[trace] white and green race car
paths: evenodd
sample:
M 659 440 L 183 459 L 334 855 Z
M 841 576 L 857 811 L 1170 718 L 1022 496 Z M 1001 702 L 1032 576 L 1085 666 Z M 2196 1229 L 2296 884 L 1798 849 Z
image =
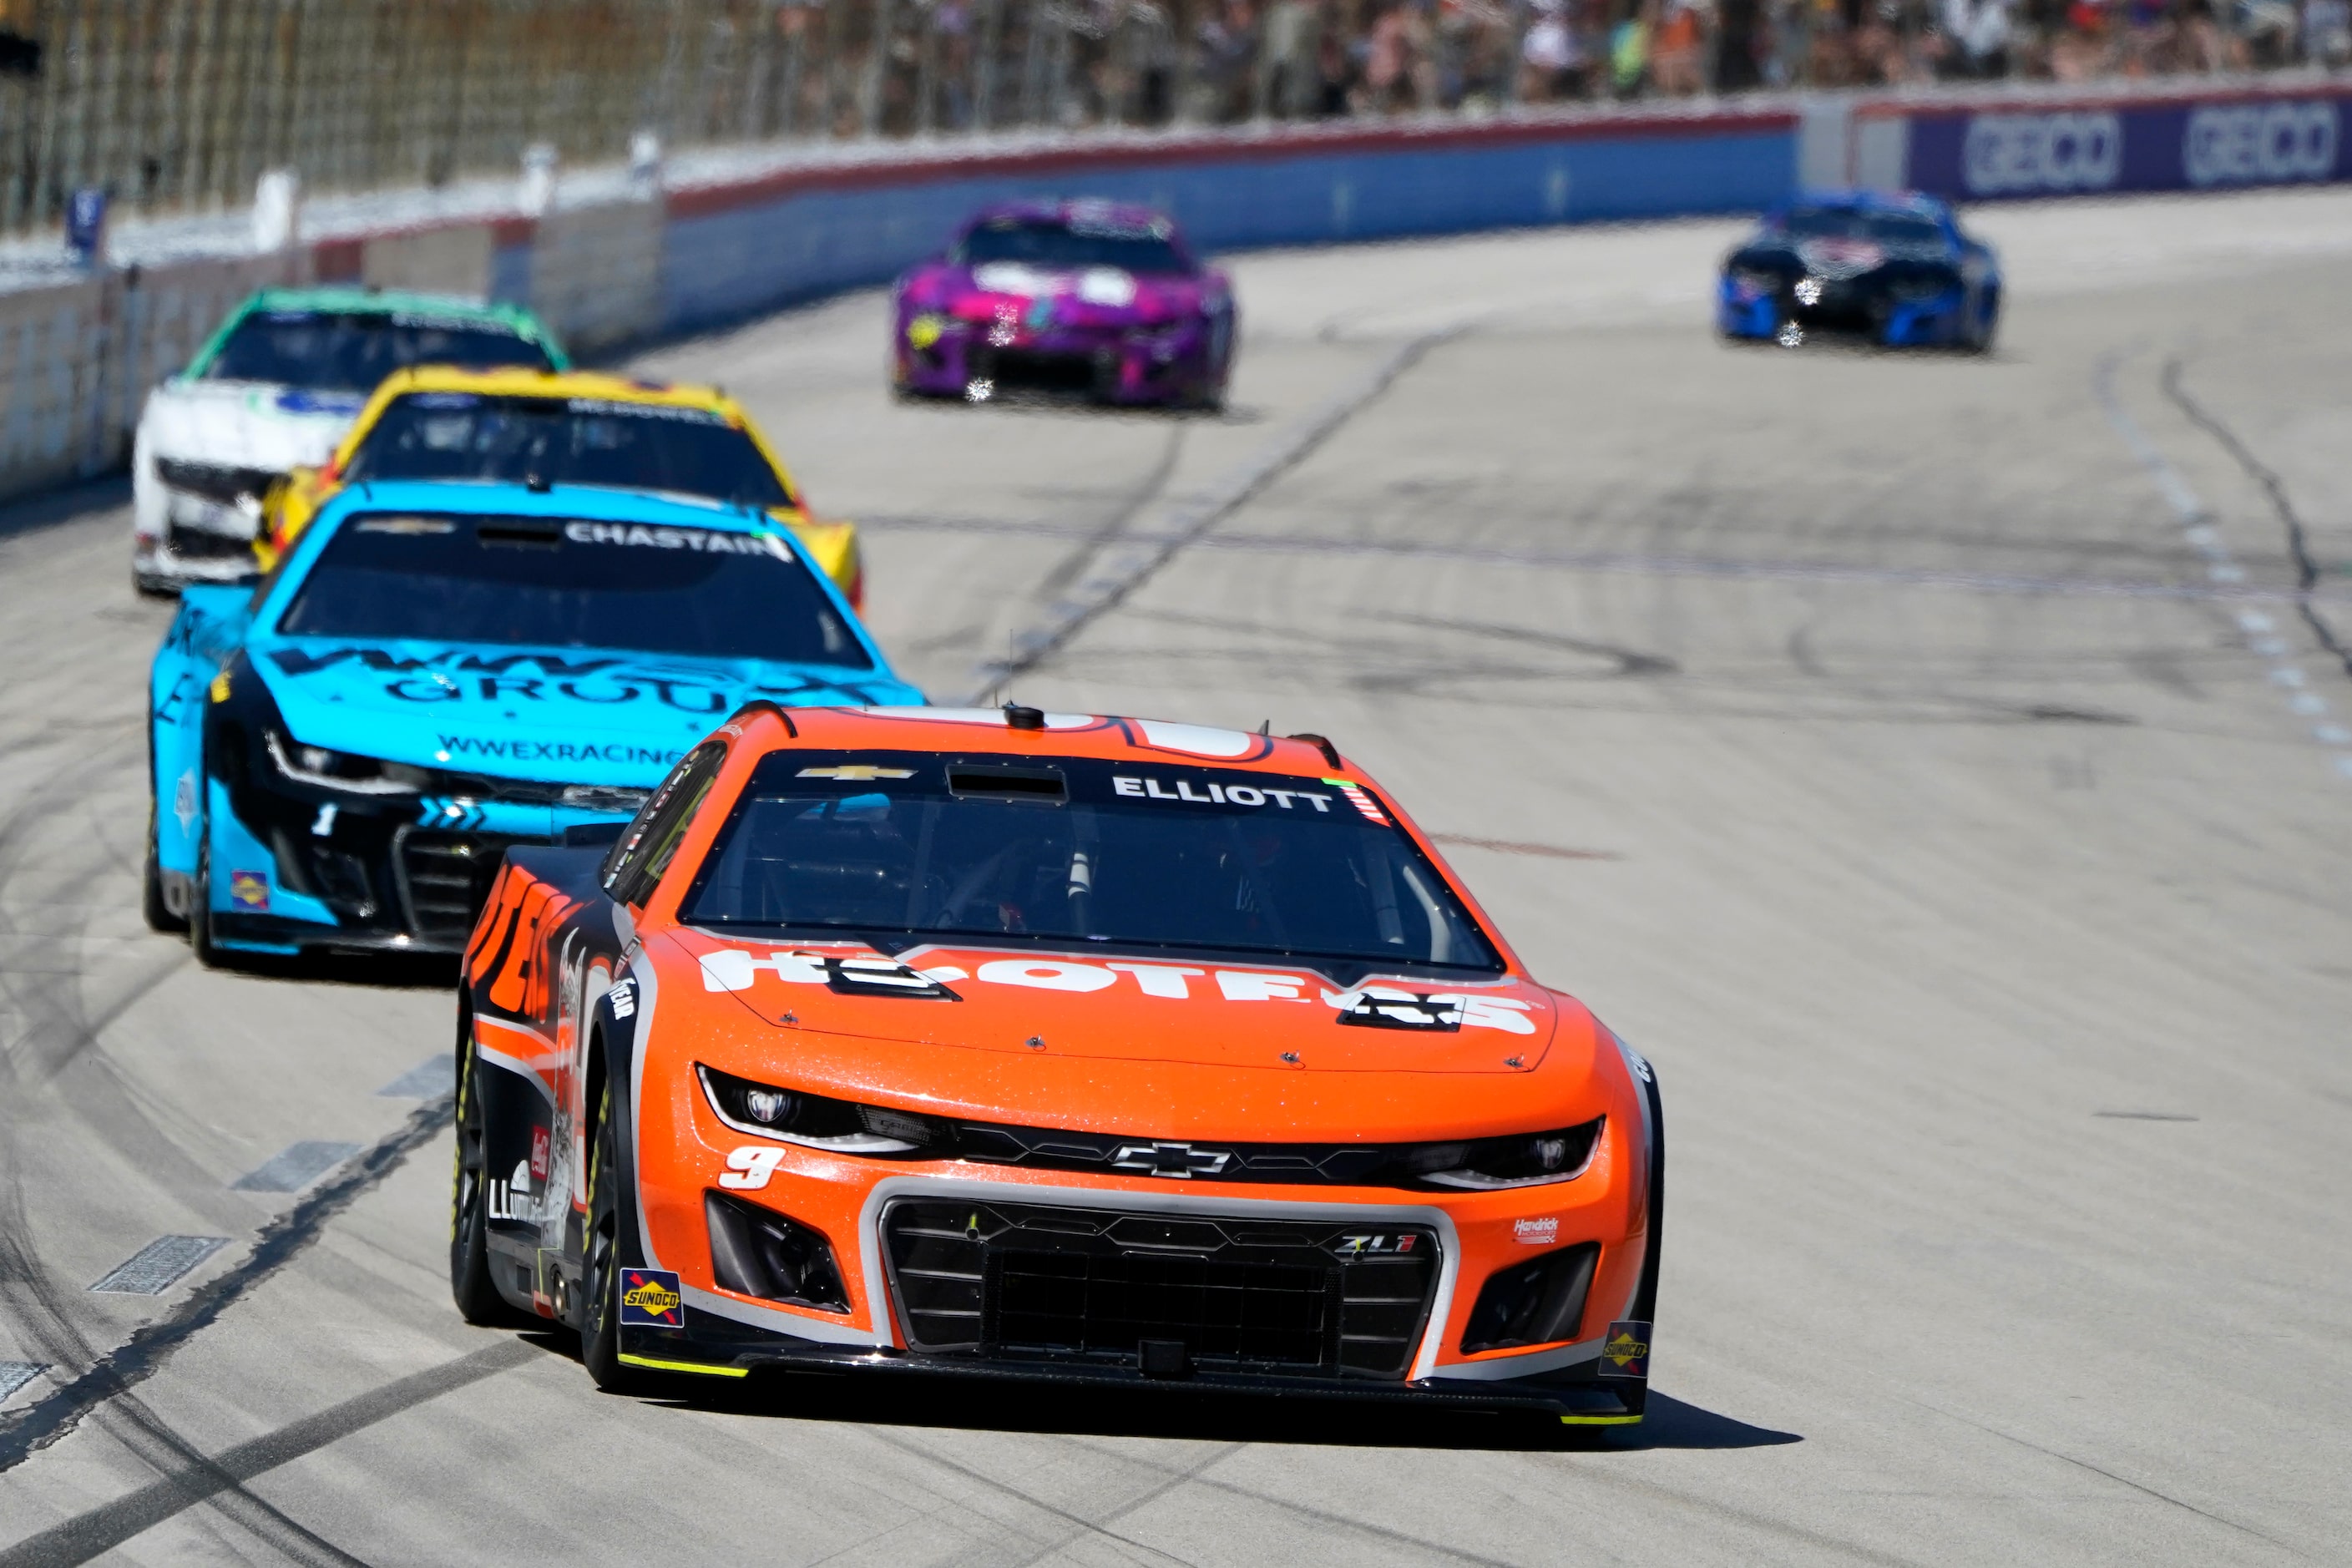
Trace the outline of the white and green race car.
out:
M 551 333 L 532 314 L 516 306 L 349 287 L 260 289 L 233 311 L 184 370 L 153 389 L 141 415 L 133 449 L 134 582 L 142 593 L 170 594 L 188 582 L 234 582 L 257 574 L 254 542 L 264 491 L 289 468 L 324 462 L 377 384 L 394 370 L 419 363 L 566 369 L 569 362 Z

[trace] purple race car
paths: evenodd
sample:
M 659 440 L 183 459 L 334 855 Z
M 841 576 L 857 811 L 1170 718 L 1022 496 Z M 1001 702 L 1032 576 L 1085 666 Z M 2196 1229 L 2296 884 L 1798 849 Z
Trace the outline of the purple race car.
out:
M 1229 374 L 1236 321 L 1229 279 L 1192 258 L 1171 219 L 1144 208 L 1085 202 L 1013 204 L 986 207 L 962 229 L 944 257 L 913 268 L 895 289 L 893 384 L 901 395 L 957 395 L 980 403 L 1016 387 L 1085 395 L 1107 403 L 1221 405 Z

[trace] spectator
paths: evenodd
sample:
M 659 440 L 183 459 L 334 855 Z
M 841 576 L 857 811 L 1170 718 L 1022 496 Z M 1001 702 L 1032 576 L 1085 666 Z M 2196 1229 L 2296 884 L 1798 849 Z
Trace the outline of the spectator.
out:
M 1651 41 L 1651 79 L 1657 91 L 1671 97 L 1695 96 L 1705 88 L 1701 58 L 1706 39 L 1708 17 L 1702 6 L 1706 0 L 1664 0 L 1663 17 Z
M 2352 61 L 2352 0 L 2305 0 L 2303 51 L 2306 60 L 2331 69 L 2340 69 Z
M 2236 0 L 2234 27 L 2248 63 L 2258 68 L 2273 68 L 2292 62 L 2296 41 L 2297 16 L 2293 0 Z
M 1941 31 L 1948 41 L 1947 66 L 1948 74 L 1969 79 L 1998 78 L 2008 74 L 2011 29 L 2009 0 L 1942 0 Z
M 1641 90 L 1647 78 L 1652 15 L 1656 0 L 1642 0 L 1641 6 L 1622 19 L 1612 30 L 1610 39 L 1611 73 L 1614 92 L 1621 98 L 1633 96 Z
M 1519 98 L 1524 101 L 1538 103 L 1571 96 L 1582 96 L 1583 74 L 1590 66 L 1565 0 L 1538 0 L 1523 40 Z
M 1300 118 L 1315 112 L 1318 83 L 1317 60 L 1323 31 L 1323 20 L 1313 0 L 1276 0 L 1268 11 L 1258 67 L 1260 79 L 1257 93 L 1263 112 L 1283 119 Z
M 2049 63 L 2052 77 L 2062 82 L 2077 83 L 2088 80 L 2104 71 L 2110 58 L 2109 19 L 2105 0 L 2071 0 L 2066 11 L 2063 30 L 2051 43 Z

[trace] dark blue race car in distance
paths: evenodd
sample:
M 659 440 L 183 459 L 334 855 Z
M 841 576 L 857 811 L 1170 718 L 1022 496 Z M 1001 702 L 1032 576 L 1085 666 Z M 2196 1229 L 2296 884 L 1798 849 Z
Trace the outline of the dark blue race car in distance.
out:
M 1726 258 L 1717 290 L 1717 328 L 1728 340 L 1772 341 L 1791 348 L 1819 335 L 1854 337 L 1885 346 L 1945 346 L 1979 353 L 1990 348 L 2003 294 L 2000 262 L 1991 247 L 1964 231 L 1947 202 L 1914 193 L 1832 192 L 1805 195 L 1766 213 L 1754 233 Z

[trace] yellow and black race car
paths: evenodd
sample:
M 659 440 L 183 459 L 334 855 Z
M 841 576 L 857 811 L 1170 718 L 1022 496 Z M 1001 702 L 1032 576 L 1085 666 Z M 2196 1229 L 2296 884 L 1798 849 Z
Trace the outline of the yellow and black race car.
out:
M 814 519 L 787 468 L 737 402 L 711 387 L 660 384 L 600 374 L 425 366 L 395 373 L 380 384 L 325 465 L 293 468 L 265 493 L 257 551 L 264 570 L 272 567 L 331 495 L 362 481 L 418 480 L 585 485 L 715 500 L 763 511 L 786 523 L 855 606 L 862 605 L 862 557 L 854 523 Z

